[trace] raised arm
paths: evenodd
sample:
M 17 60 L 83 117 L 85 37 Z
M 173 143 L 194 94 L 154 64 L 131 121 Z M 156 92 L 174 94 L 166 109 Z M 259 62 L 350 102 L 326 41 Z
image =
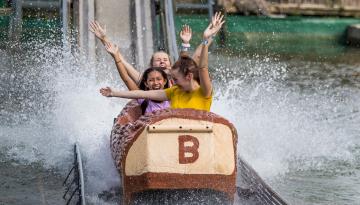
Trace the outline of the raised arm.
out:
M 148 99 L 156 101 L 164 101 L 168 100 L 166 94 L 164 90 L 151 90 L 145 91 L 141 90 L 125 91 L 120 91 L 112 89 L 109 87 L 105 87 L 107 88 L 102 88 L 101 87 L 100 92 L 103 96 L 110 97 L 116 97 L 132 99 Z
M 140 88 L 136 85 L 138 84 L 129 76 L 127 71 L 122 62 L 122 59 L 121 59 L 118 46 L 115 45 L 109 42 L 108 42 L 106 43 L 105 44 L 105 48 L 109 54 L 113 57 L 118 71 L 121 78 L 122 79 L 129 90 L 137 90 Z
M 101 41 L 104 46 L 106 46 L 107 43 L 110 43 L 110 41 L 108 37 L 106 35 L 106 26 L 104 26 L 104 28 L 96 21 L 92 21 L 89 23 L 90 27 L 89 30 Z M 135 69 L 131 64 L 127 62 L 125 58 L 122 56 L 120 52 L 119 53 L 119 57 L 127 71 L 132 80 L 137 83 L 140 81 L 141 76 L 140 72 Z
M 221 28 L 224 22 L 221 15 L 217 13 L 213 18 L 214 23 L 213 24 L 208 26 L 203 35 L 203 41 L 201 47 L 201 52 L 199 66 L 200 70 L 199 71 L 200 85 L 203 91 L 203 93 L 206 97 L 210 97 L 212 93 L 212 83 L 209 75 L 208 66 L 208 49 L 209 45 L 208 41 L 211 37 L 213 35 L 217 33 Z
M 89 24 L 90 26 L 89 30 L 101 41 L 103 45 L 104 45 L 109 42 L 109 40 L 106 35 L 106 26 L 102 27 L 101 26 L 97 21 L 92 21 Z
M 200 70 L 199 71 L 200 85 L 202 89 L 203 93 L 206 97 L 210 97 L 212 93 L 212 83 L 209 75 L 208 66 L 208 45 L 203 44 L 201 47 L 201 51 L 200 62 L 199 66 Z
M 192 58 L 199 66 L 201 54 L 202 48 L 202 44 L 199 44 L 195 50 L 192 56 Z M 210 46 L 213 40 L 212 39 L 211 37 L 208 41 L 208 46 Z
M 180 47 L 181 48 L 180 52 L 180 56 L 184 55 L 188 55 L 188 51 L 190 48 L 190 41 L 192 36 L 192 32 L 191 28 L 187 25 L 183 25 L 182 28 L 182 30 L 180 32 L 180 37 L 182 41 L 182 43 Z
M 213 25 L 215 25 L 216 21 L 220 20 L 221 22 L 224 16 L 219 12 L 216 12 L 214 16 L 213 15 L 212 20 L 211 22 L 206 29 L 205 28 L 204 35 L 209 32 L 209 29 L 212 28 Z M 193 54 L 192 58 L 199 66 L 200 61 L 200 57 L 202 48 L 202 44 L 199 44 Z M 218 31 L 212 35 L 208 37 L 207 42 L 209 47 L 213 41 L 213 37 L 215 36 Z
M 140 82 L 141 78 L 141 73 L 137 70 L 129 63 L 125 60 L 125 59 L 121 54 L 119 51 L 119 55 L 121 60 L 123 64 L 126 69 L 127 73 L 128 73 L 132 80 L 138 84 Z

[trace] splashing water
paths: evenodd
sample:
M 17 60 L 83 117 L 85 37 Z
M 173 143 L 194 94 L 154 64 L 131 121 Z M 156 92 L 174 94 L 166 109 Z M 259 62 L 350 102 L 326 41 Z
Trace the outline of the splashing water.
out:
M 360 181 L 352 180 L 359 172 L 360 147 L 358 125 L 360 120 L 359 109 L 359 79 L 351 76 L 351 72 L 358 72 L 360 68 L 352 65 L 340 65 L 320 64 L 315 62 L 285 61 L 257 56 L 250 58 L 240 58 L 236 56 L 224 56 L 215 53 L 210 56 L 215 88 L 215 93 L 212 111 L 221 115 L 230 120 L 237 128 L 239 137 L 238 152 L 273 186 L 290 202 L 309 204 L 326 204 L 327 191 L 341 195 L 335 199 L 336 203 L 344 204 L 356 202 L 359 198 L 356 194 L 360 188 Z M 110 59 L 100 59 L 99 63 L 89 62 L 80 55 L 64 52 L 61 47 L 49 46 L 45 43 L 29 42 L 26 47 L 19 52 L 1 51 L 2 70 L 1 75 L 1 122 L 0 131 L 2 161 L 16 160 L 17 163 L 29 165 L 40 163 L 43 168 L 65 175 L 72 163 L 72 146 L 75 141 L 80 144 L 84 159 L 87 199 L 95 204 L 104 203 L 96 196 L 101 192 L 119 184 L 119 176 L 113 164 L 109 148 L 109 137 L 113 119 L 128 100 L 103 98 L 98 92 L 99 88 L 106 85 L 125 88 L 116 73 Z M 309 192 L 305 189 L 308 184 L 295 179 L 304 179 L 311 181 L 314 176 L 323 177 L 320 182 L 312 184 Z M 343 176 L 342 184 L 345 190 L 327 189 Z M 315 189 L 319 197 L 315 199 L 311 194 Z
M 230 63 L 220 62 L 223 68 L 242 69 L 241 74 L 235 80 L 230 80 L 226 86 L 217 91 L 217 99 L 213 105 L 213 111 L 219 113 L 235 123 L 239 136 L 238 151 L 260 174 L 290 202 L 297 204 L 326 204 L 330 203 L 349 204 L 356 204 L 359 200 L 360 180 L 352 180 L 360 174 L 359 166 L 360 162 L 359 147 L 360 142 L 358 126 L 360 118 L 359 109 L 359 90 L 360 80 L 352 76 L 353 72 L 358 72 L 360 68 L 355 65 L 340 65 L 320 64 L 316 62 L 280 62 L 275 59 L 271 61 L 254 59 L 250 60 L 233 58 Z M 337 190 L 336 186 L 343 186 Z
M 38 42 L 29 42 L 26 49 L 20 47 L 20 52 L 2 51 L 5 64 L 1 69 L 5 71 L 1 75 L 1 87 L 3 99 L 1 103 L 1 132 L 0 137 L 2 141 L 1 150 L 4 155 L 2 161 L 8 161 L 15 159 L 18 163 L 30 165 L 40 162 L 47 169 L 53 169 L 63 175 L 69 170 L 73 159 L 72 146 L 75 142 L 79 143 L 84 156 L 87 181 L 85 190 L 90 194 L 97 193 L 119 184 L 119 177 L 110 155 L 109 146 L 109 135 L 113 120 L 127 100 L 113 99 L 106 99 L 99 94 L 99 88 L 105 85 L 111 85 L 118 84 L 119 80 L 113 78 L 110 69 L 115 70 L 106 65 L 102 67 L 94 63 L 90 63 L 78 56 L 64 53 L 61 47 L 49 47 L 45 44 L 38 44 Z M 61 188 L 58 195 L 63 195 Z M 34 45 L 35 49 L 28 49 Z M 99 76 L 103 78 L 108 80 L 101 80 Z

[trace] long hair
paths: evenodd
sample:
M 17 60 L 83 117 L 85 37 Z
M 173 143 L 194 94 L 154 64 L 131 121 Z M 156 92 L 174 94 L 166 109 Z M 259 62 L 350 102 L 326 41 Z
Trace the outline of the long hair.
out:
M 148 90 L 146 84 L 148 77 L 149 73 L 155 71 L 159 72 L 162 76 L 166 82 L 164 86 L 164 88 L 169 88 L 169 81 L 167 75 L 162 68 L 158 67 L 151 67 L 147 69 L 146 69 L 143 74 L 141 80 L 139 84 L 139 88 L 142 90 Z
M 199 69 L 195 61 L 190 57 L 186 55 L 183 55 L 179 57 L 179 58 L 172 67 L 173 71 L 174 70 L 178 69 L 180 73 L 181 73 L 185 76 L 190 73 L 194 74 L 193 75 L 194 80 L 196 80 L 199 84 L 200 82 L 199 73 Z
M 151 67 L 147 69 L 146 69 L 143 74 L 141 80 L 139 84 L 139 88 L 142 90 L 148 90 L 148 88 L 146 85 L 146 84 L 148 77 L 149 73 L 156 71 L 160 73 L 166 82 L 164 86 L 164 88 L 169 88 L 169 81 L 167 75 L 163 70 L 162 68 L 158 67 Z M 150 100 L 146 99 L 141 103 L 140 107 L 143 115 L 144 114 L 145 114 L 146 109 L 149 103 L 149 101 Z M 157 102 L 159 103 L 161 102 L 155 101 L 153 102 Z

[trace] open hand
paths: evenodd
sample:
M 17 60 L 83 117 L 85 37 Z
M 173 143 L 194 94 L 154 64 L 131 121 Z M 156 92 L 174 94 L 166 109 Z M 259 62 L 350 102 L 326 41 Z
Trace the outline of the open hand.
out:
M 90 23 L 90 27 L 89 29 L 93 34 L 94 32 L 95 36 L 101 40 L 104 40 L 106 36 L 106 27 L 105 25 L 103 29 L 97 21 L 91 21 Z
M 224 15 L 223 16 L 220 12 L 216 12 L 214 16 L 212 17 L 212 21 L 209 25 L 205 30 L 203 34 L 203 39 L 208 39 L 212 36 L 216 34 L 221 28 L 222 26 L 225 22 L 223 19 Z
M 112 97 L 112 91 L 110 87 L 105 87 L 107 88 L 102 88 L 100 89 L 100 93 L 104 96 L 108 97 Z
M 106 51 L 114 57 L 119 54 L 119 50 L 118 46 L 109 42 L 107 42 L 106 41 L 105 46 Z
M 189 25 L 183 25 L 182 29 L 180 33 L 180 37 L 183 43 L 188 44 L 190 42 L 192 35 L 192 31 Z

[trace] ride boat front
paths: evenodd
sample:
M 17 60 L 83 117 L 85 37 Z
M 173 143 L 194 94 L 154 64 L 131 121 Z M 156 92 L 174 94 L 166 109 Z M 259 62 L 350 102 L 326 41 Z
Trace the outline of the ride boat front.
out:
M 236 153 L 237 135 L 236 130 L 230 122 L 218 115 L 210 112 L 188 109 L 166 109 L 143 115 L 139 104 L 133 100 L 127 104 L 115 120 L 111 134 L 110 148 L 117 168 L 121 175 L 121 185 L 123 189 L 123 204 L 130 204 L 134 199 L 135 194 L 151 190 L 210 190 L 224 194 L 229 202 L 233 201 L 236 190 Z

